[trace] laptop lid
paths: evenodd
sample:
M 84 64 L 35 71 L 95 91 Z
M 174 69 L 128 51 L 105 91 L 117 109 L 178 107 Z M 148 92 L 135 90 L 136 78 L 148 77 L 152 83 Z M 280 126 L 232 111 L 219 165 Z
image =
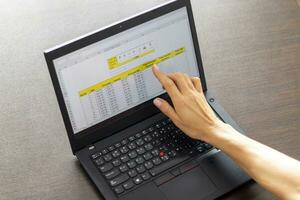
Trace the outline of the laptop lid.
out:
M 181 71 L 193 76 L 199 76 L 202 81 L 203 90 L 206 91 L 206 85 L 191 7 L 189 0 L 178 0 L 169 2 L 109 26 L 45 51 L 44 53 L 68 135 L 73 153 L 142 120 L 147 118 L 159 112 L 153 105 L 152 101 L 157 95 L 168 100 L 168 96 L 152 73 L 151 68 L 155 63 L 165 72 Z

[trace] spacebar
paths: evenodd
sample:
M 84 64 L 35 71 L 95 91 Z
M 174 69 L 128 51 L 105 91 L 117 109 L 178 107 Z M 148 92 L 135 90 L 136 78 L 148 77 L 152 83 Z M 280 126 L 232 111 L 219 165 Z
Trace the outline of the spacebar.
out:
M 149 171 L 150 172 L 152 176 L 154 176 L 174 166 L 184 161 L 189 158 L 191 157 L 189 156 L 182 156 L 174 158 L 173 159 L 164 163 L 163 163 L 160 165 L 154 168 Z

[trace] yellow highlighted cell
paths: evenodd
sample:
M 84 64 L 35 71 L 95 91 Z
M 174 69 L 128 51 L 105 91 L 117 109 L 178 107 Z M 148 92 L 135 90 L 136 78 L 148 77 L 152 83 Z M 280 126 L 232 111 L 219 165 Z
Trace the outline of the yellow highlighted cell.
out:
M 119 81 L 128 77 L 138 72 L 144 71 L 144 70 L 153 66 L 153 64 L 157 64 L 174 57 L 183 53 L 186 49 L 184 47 L 177 49 L 161 56 L 157 58 L 144 63 L 130 69 L 112 77 L 96 84 L 89 87 L 78 92 L 80 97 L 87 95 L 91 93 L 99 90 L 115 82 Z M 112 61 L 113 63 L 113 59 L 111 57 Z
M 151 50 L 144 52 L 136 56 L 126 60 L 122 62 L 119 62 L 117 57 L 115 56 L 108 59 L 107 62 L 110 70 L 111 70 L 123 65 L 128 64 L 128 63 L 133 61 L 137 59 L 145 56 L 155 52 L 154 50 Z

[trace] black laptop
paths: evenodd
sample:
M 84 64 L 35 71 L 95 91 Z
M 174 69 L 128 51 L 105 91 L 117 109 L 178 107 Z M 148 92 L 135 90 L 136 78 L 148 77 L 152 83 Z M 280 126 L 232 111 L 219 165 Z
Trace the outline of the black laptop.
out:
M 220 119 L 241 131 L 239 127 L 224 110 L 207 88 L 200 53 L 190 0 L 179 0 L 166 3 L 63 44 L 48 50 L 44 53 L 67 131 L 73 153 L 78 159 L 85 171 L 102 194 L 107 199 L 153 200 L 214 199 L 235 188 L 250 179 L 236 164 L 219 150 L 209 144 L 189 138 L 152 104 L 153 99 L 158 96 L 170 101 L 166 92 L 152 73 L 151 68 L 155 63 L 166 73 L 178 71 L 201 78 L 203 90 L 208 102 Z

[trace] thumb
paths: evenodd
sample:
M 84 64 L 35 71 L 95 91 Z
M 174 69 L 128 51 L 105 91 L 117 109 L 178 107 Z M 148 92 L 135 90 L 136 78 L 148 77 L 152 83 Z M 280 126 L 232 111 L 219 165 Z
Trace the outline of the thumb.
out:
M 179 122 L 179 118 L 176 112 L 172 106 L 166 101 L 165 100 L 160 98 L 155 98 L 153 102 L 154 104 L 157 108 L 174 122 Z

